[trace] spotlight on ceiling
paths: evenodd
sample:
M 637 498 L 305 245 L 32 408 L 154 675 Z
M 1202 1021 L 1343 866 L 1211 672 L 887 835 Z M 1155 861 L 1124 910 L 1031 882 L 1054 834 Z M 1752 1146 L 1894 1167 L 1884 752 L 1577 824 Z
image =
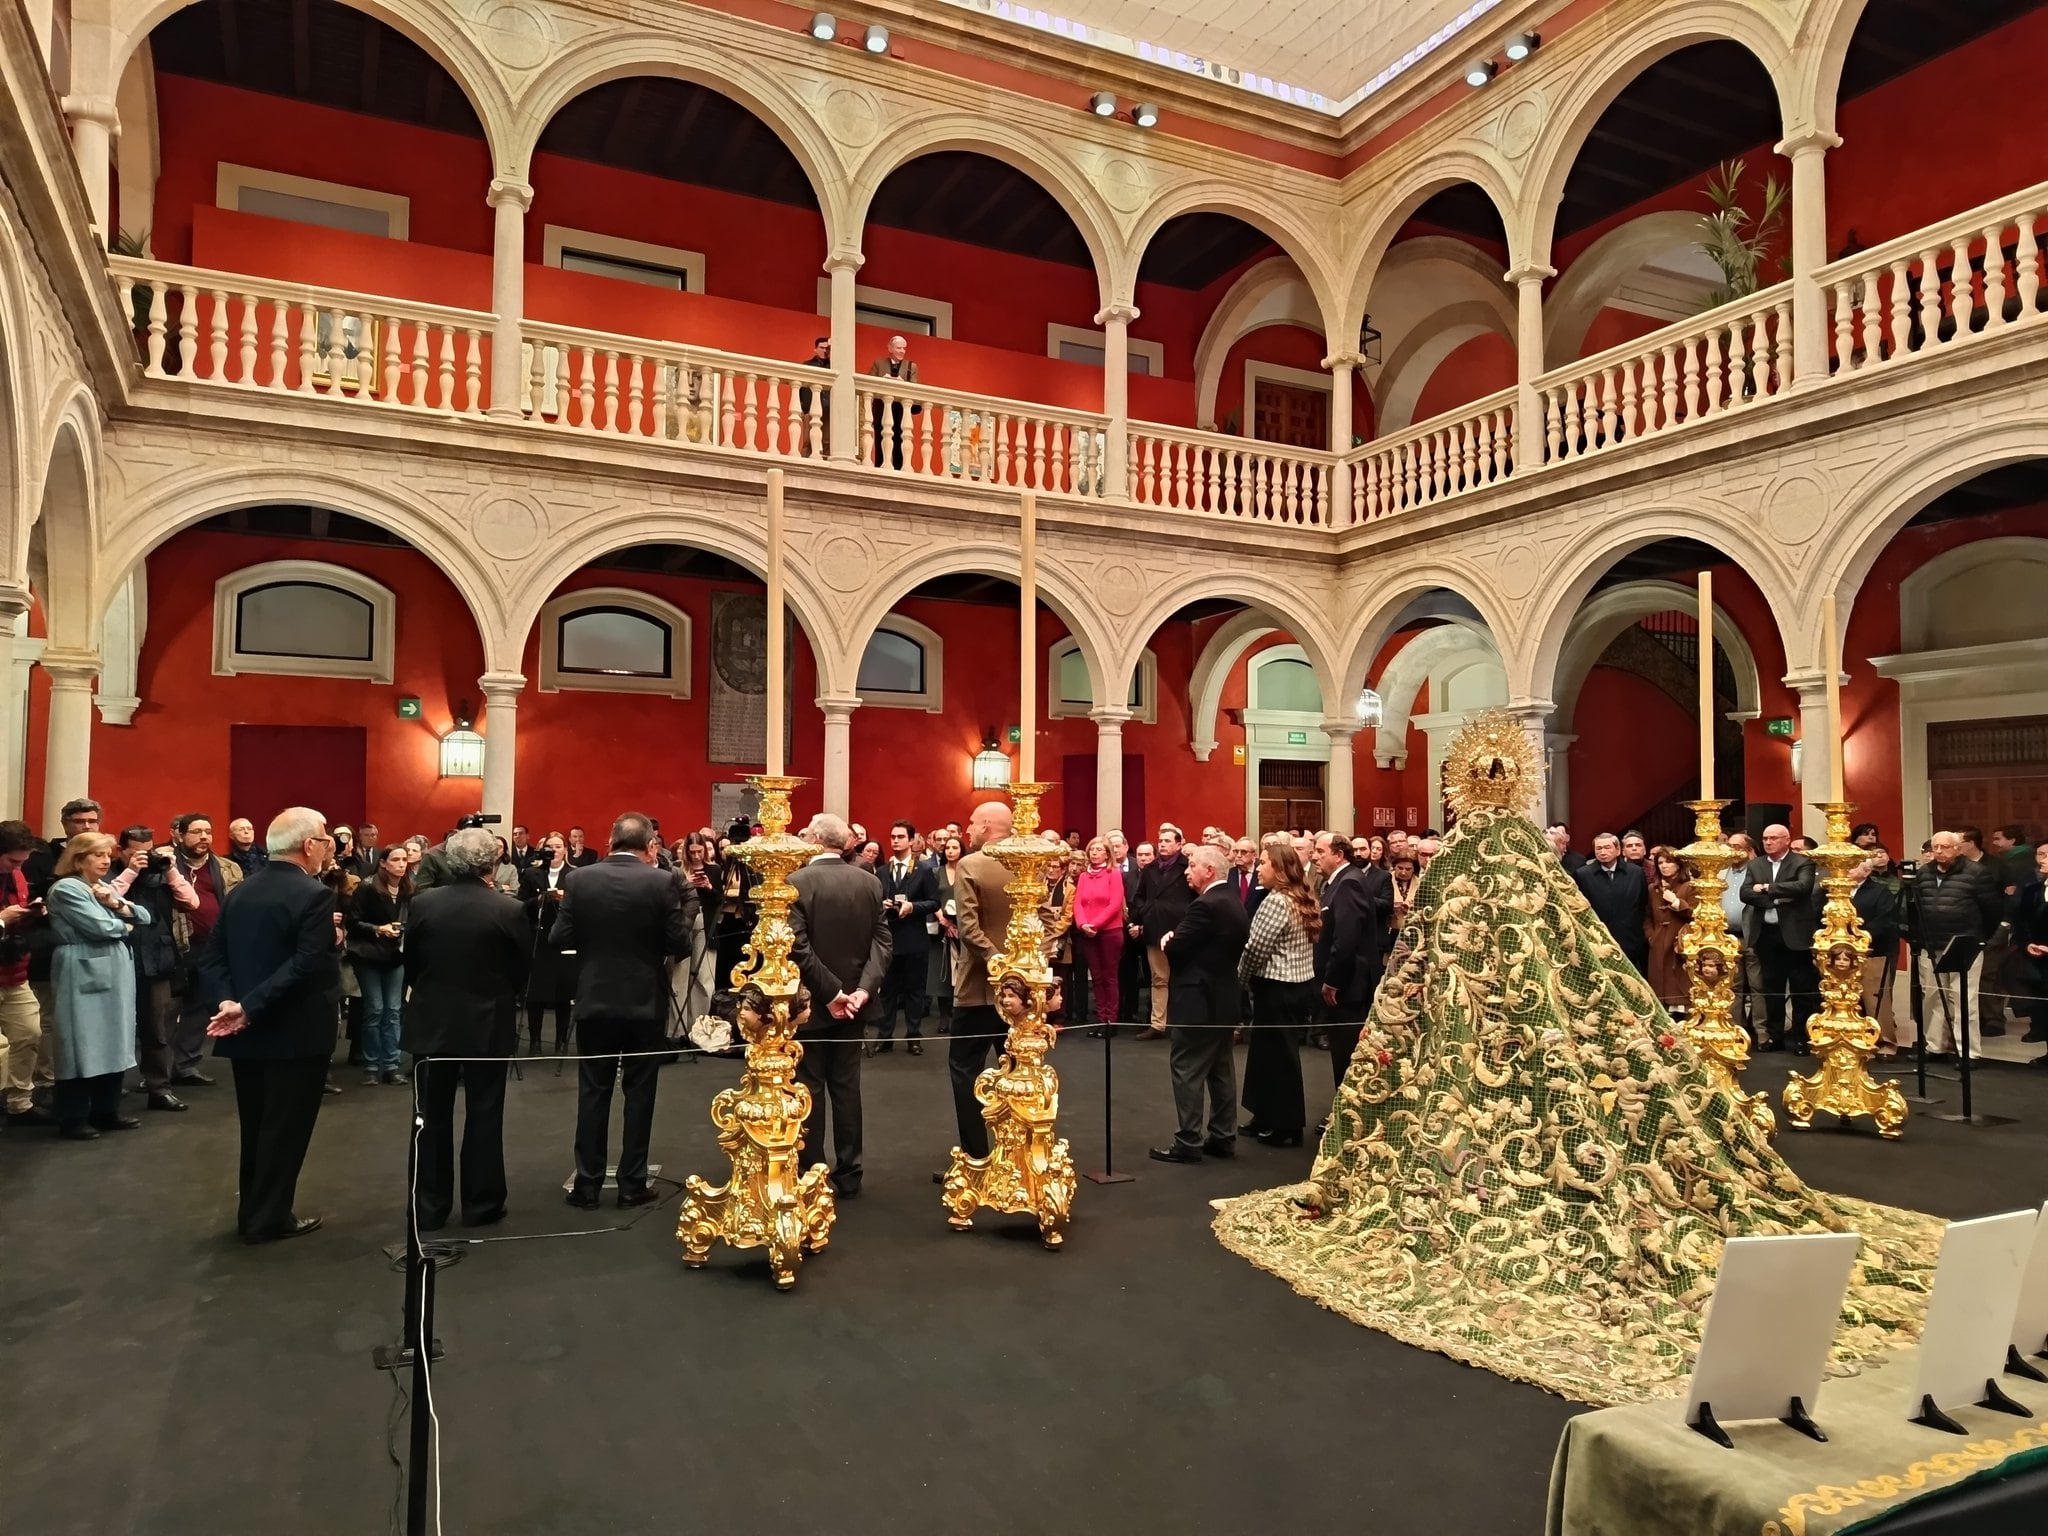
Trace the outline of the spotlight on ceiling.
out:
M 1155 103 L 1141 102 L 1133 110 L 1133 119 L 1139 127 L 1149 129 L 1157 125 L 1159 118 L 1159 110 Z
M 835 40 L 837 32 L 837 20 L 831 13 L 819 12 L 814 14 L 809 23 L 809 33 L 815 40 L 829 42 Z
M 1108 118 L 1116 114 L 1116 99 L 1113 93 L 1106 91 L 1099 91 L 1092 94 L 1089 100 L 1090 110 L 1095 116 Z
M 1465 83 L 1474 88 L 1484 87 L 1494 78 L 1497 68 L 1493 61 L 1485 59 L 1477 59 L 1468 64 L 1464 72 Z
M 870 54 L 882 54 L 888 52 L 890 39 L 886 28 L 878 24 L 870 24 L 865 30 L 863 38 L 863 48 Z
M 1506 58 L 1513 62 L 1523 61 L 1535 52 L 1541 43 L 1540 35 L 1534 31 L 1524 31 L 1511 36 L 1505 43 L 1504 50 Z

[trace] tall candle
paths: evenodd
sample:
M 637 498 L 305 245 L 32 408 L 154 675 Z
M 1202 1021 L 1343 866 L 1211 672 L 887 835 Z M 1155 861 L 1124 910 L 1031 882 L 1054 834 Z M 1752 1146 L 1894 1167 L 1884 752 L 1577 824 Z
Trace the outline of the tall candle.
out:
M 1020 734 L 1019 779 L 1026 782 L 1035 781 L 1036 605 L 1036 498 L 1034 492 L 1024 491 L 1021 500 L 1020 600 L 1020 696 L 1019 719 Z
M 1845 800 L 1843 724 L 1840 693 L 1841 654 L 1840 650 L 1835 595 L 1830 593 L 1823 597 L 1823 617 L 1824 627 L 1823 660 L 1825 671 L 1827 715 L 1830 751 L 1830 798 L 1836 801 Z
M 1700 792 L 1702 800 L 1712 800 L 1714 796 L 1714 743 L 1716 711 L 1714 705 L 1714 657 L 1712 580 L 1711 571 L 1702 571 L 1698 577 L 1698 657 Z
M 785 635 L 783 571 L 784 470 L 774 467 L 767 472 L 766 657 L 767 732 L 765 761 L 767 775 L 778 776 L 784 774 L 785 664 Z

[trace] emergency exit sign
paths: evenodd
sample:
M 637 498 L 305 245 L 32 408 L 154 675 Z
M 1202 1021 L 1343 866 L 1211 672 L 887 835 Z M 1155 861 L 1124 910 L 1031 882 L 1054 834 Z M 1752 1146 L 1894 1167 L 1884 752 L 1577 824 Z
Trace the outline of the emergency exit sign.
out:
M 1287 733 L 1287 745 L 1306 745 L 1308 741 L 1308 735 L 1306 731 L 1292 730 Z
M 1766 732 L 1770 737 L 1791 738 L 1794 734 L 1794 721 L 1792 717 L 1770 717 L 1766 722 Z

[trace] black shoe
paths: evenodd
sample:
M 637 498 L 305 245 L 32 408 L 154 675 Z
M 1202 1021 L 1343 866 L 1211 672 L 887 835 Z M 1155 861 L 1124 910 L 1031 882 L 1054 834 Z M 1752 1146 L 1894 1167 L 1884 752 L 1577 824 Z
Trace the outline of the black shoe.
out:
M 189 1109 L 189 1105 L 172 1093 L 162 1090 L 150 1091 L 147 1098 L 147 1108 L 152 1111 L 183 1112 Z
M 142 1122 L 137 1117 L 117 1115 L 94 1118 L 91 1123 L 96 1128 L 102 1131 L 125 1131 L 139 1128 Z
M 1979 1037 L 2001 1037 L 2007 1035 L 2007 1027 L 2002 1021 L 1993 1023 L 1979 1023 Z
M 323 1083 L 323 1095 L 338 1096 L 343 1091 L 340 1087 L 336 1085 L 331 1080 Z
M 622 1191 L 618 1194 L 616 1202 L 618 1209 L 630 1209 L 652 1204 L 659 1198 L 659 1193 L 651 1187 L 644 1186 L 638 1190 L 630 1192 Z
M 1810 1044 L 1803 1040 L 1794 1043 L 1791 1048 L 1793 1054 L 1802 1057 L 1808 1057 L 1812 1054 Z
M 464 1214 L 460 1224 L 465 1227 L 479 1227 L 495 1224 L 504 1220 L 507 1215 L 507 1209 L 501 1206 L 493 1210 L 476 1216 Z
M 2023 1043 L 2037 1043 L 2048 1042 L 2048 1029 L 2041 1026 L 2032 1026 L 2020 1038 Z
M 599 1208 L 600 1202 L 598 1194 L 593 1191 L 573 1190 L 564 1197 L 567 1204 L 578 1209 L 594 1210 Z
M 5 1117 L 8 1128 L 30 1129 L 53 1126 L 58 1123 L 55 1118 L 43 1110 L 32 1105 L 29 1109 L 16 1112 L 8 1112 Z
M 1258 1130 L 1251 1133 L 1255 1139 L 1267 1146 L 1280 1147 L 1301 1147 L 1304 1138 L 1301 1130 L 1286 1132 Z
M 1148 1156 L 1154 1160 L 1170 1163 L 1193 1164 L 1202 1161 L 1200 1152 L 1186 1148 L 1177 1143 L 1167 1147 L 1156 1147 L 1149 1149 Z
M 1087 1037 L 1100 1039 L 1108 1037 L 1109 1031 L 1102 1027 L 1098 1026 L 1087 1029 Z
M 176 1086 L 212 1086 L 216 1083 L 214 1078 L 199 1071 L 194 1071 L 174 1075 L 170 1081 Z
M 917 1039 L 911 1039 L 906 1045 L 907 1055 L 921 1057 L 924 1053 L 922 1042 Z
M 382 1083 L 389 1085 L 406 1085 L 410 1080 L 403 1071 L 392 1070 L 385 1072 L 382 1076 Z
M 1755 1047 L 1759 1053 L 1782 1053 L 1787 1049 L 1784 1041 L 1768 1040 Z
M 2028 1066 L 2038 1068 L 2048 1068 L 2048 1053 L 2042 1056 L 2030 1059 L 2027 1063 Z
M 99 1139 L 101 1132 L 83 1121 L 62 1123 L 58 1134 L 65 1139 L 80 1140 Z
M 872 1047 L 872 1054 L 881 1054 L 893 1052 L 894 1047 L 894 1038 L 884 1038 L 874 1043 Z
M 323 1218 L 316 1216 L 301 1218 L 294 1217 L 284 1229 L 266 1233 L 250 1232 L 242 1234 L 242 1242 L 249 1244 L 257 1244 L 299 1237 L 320 1229 L 323 1224 Z
M 1205 1141 L 1202 1150 L 1203 1154 L 1217 1158 L 1230 1158 L 1235 1156 L 1235 1140 L 1211 1139 Z
M 1139 1030 L 1133 1038 L 1142 1041 L 1152 1041 L 1165 1039 L 1168 1033 L 1163 1029 L 1156 1029 L 1148 1026 Z
M 859 1197 L 861 1190 L 861 1182 L 858 1178 L 850 1180 L 834 1180 L 830 1183 L 837 1200 L 851 1200 Z

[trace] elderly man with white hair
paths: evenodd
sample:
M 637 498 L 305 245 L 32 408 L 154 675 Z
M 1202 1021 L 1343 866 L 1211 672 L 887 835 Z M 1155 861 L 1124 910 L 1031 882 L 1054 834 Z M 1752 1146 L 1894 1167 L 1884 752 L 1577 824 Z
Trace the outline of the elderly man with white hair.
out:
M 809 995 L 809 1013 L 798 1035 L 804 1049 L 796 1074 L 811 1092 L 811 1107 L 805 1126 L 805 1156 L 823 1163 L 828 1102 L 834 1143 L 831 1184 L 839 1199 L 857 1198 L 863 1180 L 860 1045 L 865 1025 L 878 1020 L 888 1028 L 880 998 L 892 956 L 892 937 L 882 883 L 873 872 L 840 856 L 852 832 L 842 817 L 822 812 L 811 823 L 806 837 L 823 850 L 789 878 L 797 894 L 789 916 L 795 943 L 791 952 Z
M 1981 864 L 1967 857 L 1959 834 L 1940 830 L 1930 839 L 1930 859 L 1917 873 L 1912 907 L 1915 944 L 1932 1055 L 1953 1054 L 1959 1036 L 1974 1056 L 1978 1049 L 1972 1001 L 1981 981 L 1982 945 L 2003 916 L 2003 893 Z M 1972 998 L 1962 997 L 1959 982 L 1966 986 Z
M 1225 883 L 1226 855 L 1204 844 L 1188 849 L 1185 881 L 1194 898 L 1171 929 L 1160 937 L 1171 975 L 1168 1009 L 1170 1067 L 1178 1127 L 1171 1145 L 1149 1149 L 1152 1159 L 1180 1163 L 1199 1162 L 1204 1152 L 1215 1157 L 1234 1156 L 1237 1110 L 1233 1031 L 1242 1021 L 1242 990 L 1236 972 L 1251 928 L 1247 909 Z

